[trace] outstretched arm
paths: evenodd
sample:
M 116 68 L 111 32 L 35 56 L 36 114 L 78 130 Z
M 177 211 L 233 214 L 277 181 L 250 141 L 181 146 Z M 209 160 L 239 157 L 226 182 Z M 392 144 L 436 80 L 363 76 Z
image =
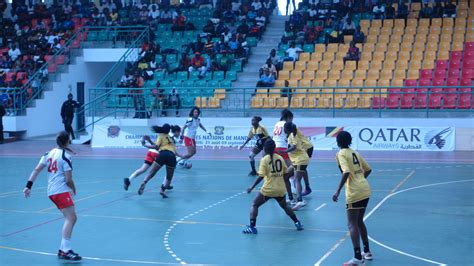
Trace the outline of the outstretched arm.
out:
M 211 135 L 211 133 L 209 132 L 207 132 L 206 128 L 201 124 L 203 123 L 199 123 L 199 127 L 207 133 L 208 133 L 210 137 Z
M 44 169 L 45 165 L 39 163 L 31 173 L 26 186 L 23 191 L 25 197 L 29 197 L 31 193 L 31 189 L 34 182 L 43 169 Z
M 247 189 L 247 193 L 250 193 L 263 179 L 263 177 L 259 176 L 258 176 L 254 182 L 252 186 Z
M 243 149 L 247 143 L 252 139 L 248 138 L 247 139 L 239 148 L 239 150 Z

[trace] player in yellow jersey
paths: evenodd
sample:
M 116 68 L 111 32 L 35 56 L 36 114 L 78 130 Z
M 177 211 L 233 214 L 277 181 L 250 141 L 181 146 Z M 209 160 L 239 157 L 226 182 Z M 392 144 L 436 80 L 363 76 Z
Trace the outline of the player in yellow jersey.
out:
M 358 265 L 363 263 L 365 259 L 369 260 L 373 259 L 369 246 L 367 229 L 363 220 L 367 205 L 371 194 L 371 190 L 366 178 L 371 174 L 371 168 L 362 156 L 356 151 L 350 149 L 352 139 L 351 134 L 345 131 L 341 131 L 337 137 L 337 144 L 340 149 L 336 156 L 336 160 L 342 174 L 342 177 L 336 192 L 332 197 L 333 201 L 337 202 L 341 189 L 346 185 L 346 206 L 349 230 L 354 250 L 354 258 L 345 264 Z M 361 237 L 364 247 L 364 251 L 361 255 L 360 242 Z
M 286 151 L 289 155 L 290 159 L 292 163 L 292 167 L 295 172 L 295 182 L 297 201 L 293 207 L 293 210 L 297 210 L 307 205 L 302 197 L 302 191 L 301 180 L 306 173 L 307 176 L 307 167 L 309 163 L 309 156 L 304 148 L 302 139 L 305 138 L 297 134 L 297 129 L 296 125 L 291 122 L 287 122 L 284 126 L 284 130 L 288 137 L 288 148 Z
M 165 124 L 161 127 L 155 126 L 152 127 L 153 132 L 158 133 L 158 138 L 154 144 L 150 141 L 149 137 L 145 139 L 149 142 L 149 145 L 145 144 L 144 146 L 148 148 L 152 148 L 158 150 L 159 154 L 155 160 L 153 164 L 151 169 L 141 185 L 138 192 L 139 195 L 142 195 L 146 186 L 147 182 L 151 180 L 154 176 L 161 168 L 162 166 L 166 166 L 166 177 L 161 187 L 160 195 L 164 198 L 168 197 L 165 193 L 166 189 L 172 189 L 171 183 L 176 165 L 176 157 L 177 155 L 181 157 L 176 151 L 176 144 L 175 137 L 179 137 L 180 130 L 179 126 L 175 126 L 171 127 L 169 124 Z M 172 129 L 174 136 L 170 136 L 169 133 Z
M 268 131 L 267 131 L 265 127 L 259 124 L 259 123 L 262 119 L 262 118 L 258 116 L 254 116 L 251 121 L 252 127 L 249 132 L 247 140 L 239 147 L 239 150 L 243 149 L 248 142 L 253 138 L 256 137 L 257 141 L 249 156 L 251 168 L 251 172 L 248 174 L 255 177 L 257 174 L 255 164 L 255 158 L 263 149 L 263 144 L 269 137 Z
M 287 204 L 285 199 L 286 191 L 284 177 L 287 173 L 287 168 L 283 158 L 274 152 L 276 147 L 274 140 L 268 139 L 264 144 L 264 149 L 265 155 L 261 160 L 259 166 L 258 176 L 253 185 L 247 189 L 247 193 L 249 193 L 264 179 L 264 184 L 255 198 L 250 211 L 250 225 L 248 225 L 244 228 L 243 233 L 248 234 L 257 234 L 258 232 L 256 228 L 256 220 L 258 213 L 258 208 L 270 199 L 275 199 L 280 206 L 293 221 L 298 231 L 299 230 L 303 230 L 303 226 L 292 210 Z

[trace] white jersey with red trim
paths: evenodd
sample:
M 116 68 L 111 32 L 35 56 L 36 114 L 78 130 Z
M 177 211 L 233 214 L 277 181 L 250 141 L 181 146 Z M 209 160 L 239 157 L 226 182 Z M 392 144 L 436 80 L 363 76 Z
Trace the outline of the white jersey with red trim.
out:
M 183 135 L 191 139 L 195 139 L 200 123 L 200 119 L 198 118 L 191 117 L 187 119 L 185 124 L 186 128 L 186 129 Z
M 72 192 L 72 189 L 66 184 L 65 171 L 72 171 L 72 159 L 71 155 L 67 153 L 64 149 L 55 148 L 50 151 L 44 154 L 40 160 L 40 164 L 44 165 L 47 169 L 48 173 L 48 185 L 47 192 L 48 196 L 59 194 L 66 192 Z
M 285 121 L 280 121 L 276 123 L 273 130 L 273 139 L 276 145 L 276 148 L 287 148 L 288 146 L 286 133 L 285 135 L 284 130 Z

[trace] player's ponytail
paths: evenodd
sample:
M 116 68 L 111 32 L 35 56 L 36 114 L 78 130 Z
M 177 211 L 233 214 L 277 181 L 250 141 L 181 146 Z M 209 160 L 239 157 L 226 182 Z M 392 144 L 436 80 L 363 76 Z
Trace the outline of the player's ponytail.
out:
M 171 128 L 169 124 L 164 124 L 164 125 L 160 127 L 161 126 L 153 126 L 151 127 L 152 131 L 153 132 L 159 134 L 168 134 L 170 132 Z
M 72 153 L 73 154 L 75 154 L 76 153 L 69 148 L 68 147 L 70 139 L 69 140 L 69 135 L 66 131 L 62 131 L 60 132 L 59 132 L 56 138 L 56 143 L 58 146 L 60 148 Z
M 293 114 L 290 110 L 285 108 L 281 112 L 281 116 L 280 121 L 285 121 L 290 118 L 293 118 Z
M 267 139 L 264 144 L 264 152 L 270 156 L 271 161 L 272 169 L 274 168 L 273 155 L 275 151 L 276 147 L 276 146 L 275 142 L 271 139 Z
M 171 132 L 173 133 L 177 132 L 181 132 L 181 130 L 180 126 L 176 125 L 172 125 L 174 126 L 171 126 Z

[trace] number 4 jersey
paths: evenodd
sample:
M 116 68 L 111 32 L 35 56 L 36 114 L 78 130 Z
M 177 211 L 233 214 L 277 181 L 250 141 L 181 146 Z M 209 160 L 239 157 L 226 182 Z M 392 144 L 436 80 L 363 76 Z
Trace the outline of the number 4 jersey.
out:
M 349 177 L 346 182 L 346 203 L 348 204 L 352 203 L 369 198 L 371 194 L 371 190 L 369 185 L 363 173 L 371 169 L 370 167 L 362 156 L 358 152 L 348 148 L 346 149 L 342 149 L 338 152 L 336 156 L 336 160 L 340 169 L 342 173 L 350 173 Z
M 71 155 L 66 152 L 64 149 L 55 148 L 50 151 L 44 154 L 40 160 L 40 164 L 44 165 L 48 171 L 48 188 L 47 190 L 48 196 L 54 195 L 66 192 L 72 192 L 72 189 L 66 184 L 65 171 L 72 171 Z

